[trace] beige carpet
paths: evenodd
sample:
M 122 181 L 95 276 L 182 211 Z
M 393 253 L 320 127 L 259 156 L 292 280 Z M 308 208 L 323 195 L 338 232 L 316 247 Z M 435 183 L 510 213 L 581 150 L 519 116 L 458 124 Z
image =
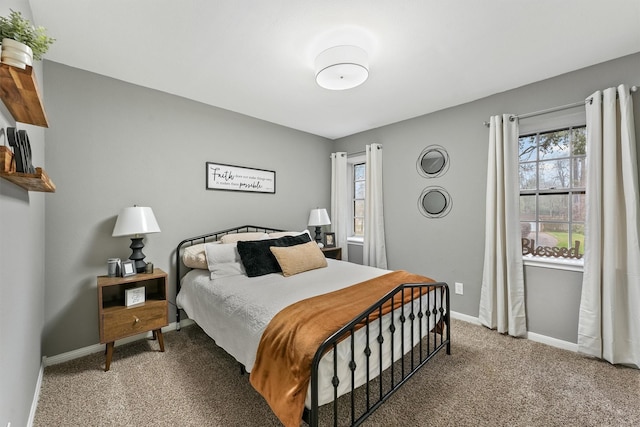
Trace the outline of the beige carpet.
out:
M 452 355 L 439 354 L 365 422 L 364 426 L 640 426 L 640 371 L 610 364 L 530 341 L 503 336 L 480 326 L 454 320 L 452 327 Z M 158 352 L 154 341 L 141 341 L 116 348 L 110 372 L 104 372 L 104 355 L 96 354 L 46 368 L 34 425 L 39 426 L 273 426 L 280 425 L 264 401 L 251 387 L 247 375 L 241 376 L 236 361 L 218 347 L 195 325 L 165 334 L 165 353 Z

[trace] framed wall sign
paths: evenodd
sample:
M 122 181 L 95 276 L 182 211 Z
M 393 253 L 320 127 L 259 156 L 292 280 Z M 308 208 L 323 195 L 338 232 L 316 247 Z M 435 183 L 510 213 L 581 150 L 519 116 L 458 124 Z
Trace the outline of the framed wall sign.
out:
M 206 189 L 211 190 L 221 190 L 250 192 L 267 193 L 275 194 L 275 171 L 266 170 L 236 166 L 210 162 L 206 162 Z

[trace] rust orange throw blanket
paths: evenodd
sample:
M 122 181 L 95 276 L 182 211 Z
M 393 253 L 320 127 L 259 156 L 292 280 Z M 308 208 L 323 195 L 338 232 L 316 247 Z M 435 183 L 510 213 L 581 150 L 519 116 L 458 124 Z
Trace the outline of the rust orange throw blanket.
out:
M 323 341 L 389 292 L 402 284 L 433 282 L 430 278 L 401 271 L 395 271 L 373 279 L 339 290 L 307 299 L 293 304 L 280 311 L 269 323 L 259 343 L 256 360 L 250 375 L 250 383 L 266 400 L 277 417 L 288 427 L 300 425 L 306 394 L 310 380 L 311 367 L 314 355 Z M 412 292 L 405 292 L 405 301 L 394 298 L 394 309 L 410 301 L 413 297 Z M 384 307 L 383 314 L 390 312 L 392 307 L 390 303 Z M 377 318 L 378 311 L 370 318 Z M 418 296 L 417 289 L 414 296 Z

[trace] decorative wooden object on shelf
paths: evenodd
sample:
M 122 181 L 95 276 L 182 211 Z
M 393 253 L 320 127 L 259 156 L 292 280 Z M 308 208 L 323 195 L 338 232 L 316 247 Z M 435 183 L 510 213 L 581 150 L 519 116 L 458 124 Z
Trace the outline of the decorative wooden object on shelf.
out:
M 6 146 L 0 146 L 0 172 L 5 173 L 12 173 L 16 171 L 15 163 L 13 161 L 13 154 L 10 148 Z
M 2 146 L 0 149 L 0 177 L 10 181 L 28 191 L 47 192 L 55 192 L 56 187 L 44 170 L 38 166 L 36 169 L 36 173 L 34 174 L 21 173 L 15 172 L 15 165 L 13 162 L 13 153 L 6 147 Z
M 0 97 L 16 121 L 48 128 L 48 122 L 36 80 L 35 75 L 31 66 L 26 66 L 25 70 L 5 64 L 0 63 Z

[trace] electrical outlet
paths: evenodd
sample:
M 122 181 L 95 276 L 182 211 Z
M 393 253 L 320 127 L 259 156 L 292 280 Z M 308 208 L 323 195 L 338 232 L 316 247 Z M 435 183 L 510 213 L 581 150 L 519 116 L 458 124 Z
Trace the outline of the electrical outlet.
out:
M 459 282 L 456 282 L 455 285 L 455 293 L 461 295 L 463 295 L 463 283 Z

